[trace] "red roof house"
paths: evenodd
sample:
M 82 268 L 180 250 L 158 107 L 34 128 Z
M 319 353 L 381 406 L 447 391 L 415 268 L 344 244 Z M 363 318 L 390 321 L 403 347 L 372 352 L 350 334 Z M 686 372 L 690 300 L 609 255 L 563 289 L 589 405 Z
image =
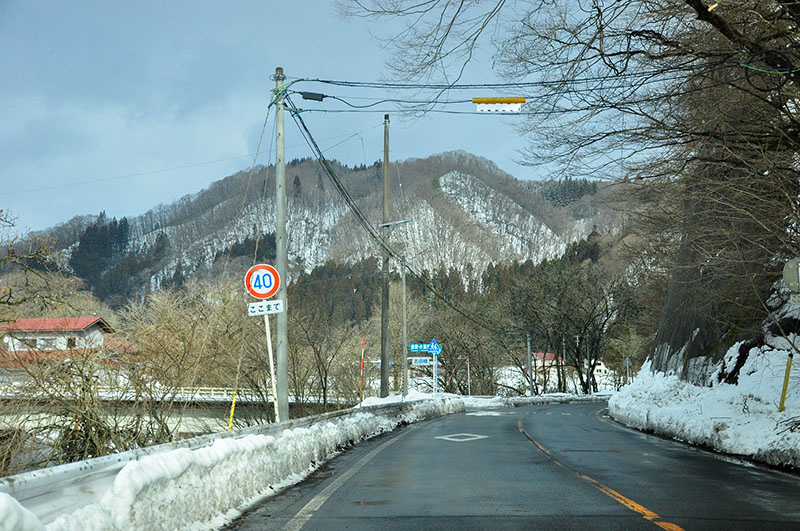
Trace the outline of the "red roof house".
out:
M 532 352 L 533 357 L 546 362 L 554 362 L 558 356 L 559 361 L 562 358 L 554 353 Z
M 5 351 L 0 357 L 2 366 L 17 365 L 25 361 L 37 361 L 58 360 L 73 356 L 78 352 L 94 351 L 106 345 L 111 338 L 105 336 L 115 331 L 104 319 L 97 317 L 78 317 L 76 318 L 46 318 L 20 319 L 0 325 L 1 350 Z

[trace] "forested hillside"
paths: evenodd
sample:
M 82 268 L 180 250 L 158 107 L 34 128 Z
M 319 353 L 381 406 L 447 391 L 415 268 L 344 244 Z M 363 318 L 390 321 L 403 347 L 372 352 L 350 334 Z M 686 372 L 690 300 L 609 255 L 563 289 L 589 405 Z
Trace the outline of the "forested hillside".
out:
M 477 279 L 490 264 L 529 260 L 535 263 L 561 255 L 569 243 L 587 235 L 594 224 L 607 232 L 618 224 L 619 215 L 608 204 L 610 193 L 602 185 L 582 179 L 551 182 L 524 182 L 506 175 L 489 161 L 459 151 L 422 159 L 413 159 L 391 165 L 391 218 L 412 220 L 392 231 L 392 242 L 420 271 L 455 270 L 466 280 Z M 225 178 L 170 205 L 160 205 L 136 218 L 110 219 L 103 213 L 96 217 L 79 216 L 42 234 L 54 238 L 63 269 L 82 279 L 99 298 L 117 309 L 155 289 L 181 286 L 188 280 L 226 278 L 238 275 L 254 262 L 274 260 L 274 167 L 257 167 Z M 314 160 L 293 160 L 287 165 L 290 269 L 294 280 L 329 262 L 349 264 L 378 257 L 378 249 L 355 221 Z M 377 225 L 381 210 L 382 167 L 379 163 L 349 167 L 334 163 L 334 168 L 360 207 Z

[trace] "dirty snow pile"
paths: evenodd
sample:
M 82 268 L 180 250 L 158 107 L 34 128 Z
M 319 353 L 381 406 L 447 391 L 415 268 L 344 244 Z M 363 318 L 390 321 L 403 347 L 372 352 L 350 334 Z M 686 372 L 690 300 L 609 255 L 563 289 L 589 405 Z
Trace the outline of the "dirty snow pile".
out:
M 489 397 L 461 396 L 459 397 L 467 408 L 476 409 L 484 409 L 518 407 L 528 405 L 560 403 L 569 403 L 586 401 L 591 402 L 608 400 L 612 393 L 606 392 L 603 392 L 590 395 L 578 395 L 567 393 L 551 393 L 527 397 L 500 397 L 502 396 Z M 448 396 L 457 396 L 455 395 L 445 395 Z
M 219 527 L 237 516 L 241 510 L 255 502 L 301 480 L 321 464 L 352 443 L 392 430 L 401 423 L 414 422 L 464 410 L 463 404 L 456 399 L 419 401 L 396 415 L 384 416 L 378 412 L 356 411 L 351 415 L 327 420 L 305 427 L 286 429 L 274 436 L 260 434 L 216 439 L 211 445 L 195 449 L 184 448 L 151 455 L 128 463 L 115 477 L 112 488 L 71 513 L 62 515 L 46 526 L 47 530 L 176 529 L 207 529 Z M 0 521 L 0 529 L 45 529 L 36 517 L 7 495 L 0 493 L 0 508 L 4 514 Z
M 738 384 L 719 383 L 720 368 L 709 378 L 710 386 L 702 387 L 682 381 L 675 375 L 651 372 L 649 361 L 644 365 L 634 382 L 617 393 L 609 400 L 609 412 L 616 419 L 630 426 L 730 454 L 748 457 L 774 465 L 785 465 L 800 467 L 800 429 L 791 430 L 796 421 L 800 421 L 800 369 L 796 365 L 792 372 L 784 412 L 778 412 L 789 347 L 785 339 L 772 337 L 765 346 L 751 349 L 738 377 Z M 742 343 L 736 343 L 728 352 L 722 366 L 733 367 Z
M 430 400 L 434 397 L 432 393 L 425 393 L 412 389 L 404 396 L 391 394 L 384 398 L 370 397 L 365 398 L 356 408 L 403 402 L 407 401 L 424 400 Z M 459 398 L 455 395 L 447 395 L 451 398 Z

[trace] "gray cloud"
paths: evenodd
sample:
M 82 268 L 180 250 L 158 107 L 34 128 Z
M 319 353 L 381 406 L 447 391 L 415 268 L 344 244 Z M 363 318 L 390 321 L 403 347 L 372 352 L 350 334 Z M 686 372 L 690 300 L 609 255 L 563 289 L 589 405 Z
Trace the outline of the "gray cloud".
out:
M 21 229 L 39 229 L 67 220 L 75 215 L 107 211 L 110 216 L 134 215 L 207 186 L 211 182 L 250 165 L 261 126 L 273 83 L 269 78 L 276 66 L 284 66 L 289 76 L 378 80 L 383 63 L 382 51 L 372 43 L 366 21 L 343 22 L 336 17 L 332 4 L 311 0 L 280 2 L 249 1 L 232 4 L 190 1 L 146 2 L 29 2 L 14 0 L 0 5 L 0 71 L 11 74 L 0 77 L 0 109 L 5 125 L 0 131 L 0 208 L 17 213 Z M 445 150 L 462 149 L 489 157 L 512 173 L 519 168 L 511 162 L 516 141 L 514 132 L 496 118 L 478 120 L 439 115 L 408 121 L 392 118 L 392 158 L 420 157 Z M 382 159 L 382 113 L 350 115 L 304 115 L 322 147 L 333 145 L 355 132 L 364 132 L 331 151 L 331 156 L 350 165 Z M 290 120 L 287 124 L 287 159 L 311 156 Z M 259 162 L 266 163 L 272 132 L 270 125 Z

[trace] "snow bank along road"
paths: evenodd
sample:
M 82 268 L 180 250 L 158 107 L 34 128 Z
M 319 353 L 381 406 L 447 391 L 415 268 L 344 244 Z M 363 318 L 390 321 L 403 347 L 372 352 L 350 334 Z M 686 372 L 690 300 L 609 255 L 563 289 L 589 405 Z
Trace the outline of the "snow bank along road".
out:
M 349 444 L 392 430 L 398 426 L 464 410 L 464 403 L 454 399 L 400 401 L 399 397 L 391 397 L 380 404 L 229 432 L 215 434 L 49 468 L 0 479 L 0 531 L 31 531 L 50 530 L 209 529 L 218 527 L 239 514 L 238 510 L 284 487 L 295 483 Z
M 299 485 L 269 499 L 229 525 L 231 530 L 291 529 L 582 529 L 800 529 L 800 477 L 741 463 L 623 427 L 606 417 L 605 403 L 581 403 L 467 411 L 387 433 L 358 446 L 328 463 Z

